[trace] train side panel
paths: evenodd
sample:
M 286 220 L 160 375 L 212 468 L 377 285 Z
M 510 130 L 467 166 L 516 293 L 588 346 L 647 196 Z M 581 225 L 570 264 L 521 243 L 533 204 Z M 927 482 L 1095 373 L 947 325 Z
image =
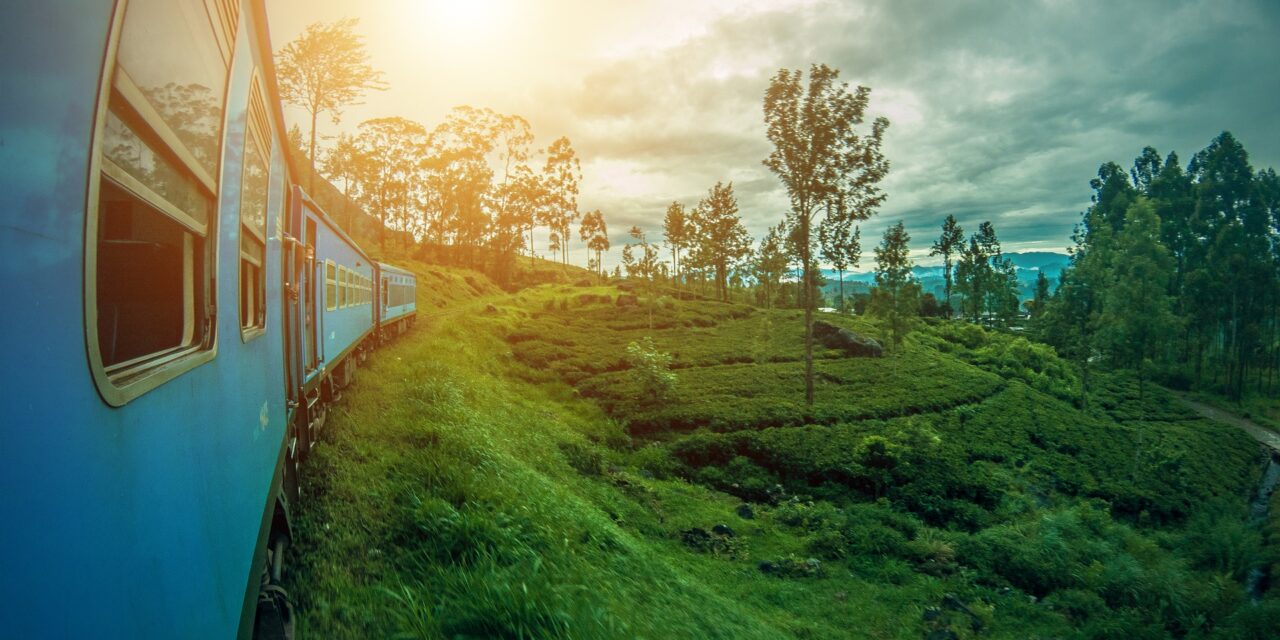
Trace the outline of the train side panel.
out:
M 379 284 L 380 328 L 394 332 L 400 332 L 416 319 L 416 276 L 409 271 L 379 262 Z
M 86 212 L 95 213 L 105 173 L 96 170 L 91 144 L 95 129 L 100 71 L 114 67 L 103 64 L 113 12 L 111 3 L 59 0 L 9 9 L 3 44 L 3 92 L 25 98 L 5 102 L 0 133 L 0 280 L 7 300 L 27 302 L 5 306 L 1 379 L 6 396 L 0 433 L 0 627 L 11 637 L 227 638 L 239 630 L 247 588 L 254 583 L 253 558 L 282 451 L 285 417 L 280 298 L 281 211 L 286 198 L 287 170 L 274 125 L 267 124 L 265 211 L 259 248 L 244 250 L 241 209 L 250 95 L 257 65 L 270 64 L 270 51 L 259 50 L 257 12 L 241 6 L 231 46 L 218 143 L 215 202 L 198 243 L 211 253 L 207 283 L 214 305 L 202 310 L 212 329 L 209 344 L 191 346 L 203 355 L 199 363 L 131 397 L 126 394 L 109 401 L 99 385 L 113 376 L 87 361 L 90 339 L 117 335 L 86 323 L 94 306 L 85 296 L 102 294 L 112 282 L 97 282 L 91 247 L 101 259 L 117 247 L 86 238 Z M 257 260 L 249 322 L 261 329 L 245 331 L 244 270 Z M 160 88 L 145 86 L 135 96 L 151 97 Z M 184 51 L 156 51 L 157 61 Z M 134 265 L 128 273 L 147 274 L 146 264 Z M 144 11 L 149 2 L 136 0 L 129 5 Z
M 317 222 L 315 279 L 319 292 L 319 301 L 321 358 L 329 372 L 338 366 L 374 329 L 372 281 L 374 273 L 373 262 L 351 239 L 341 232 L 315 204 L 308 201 L 304 207 L 307 216 Z

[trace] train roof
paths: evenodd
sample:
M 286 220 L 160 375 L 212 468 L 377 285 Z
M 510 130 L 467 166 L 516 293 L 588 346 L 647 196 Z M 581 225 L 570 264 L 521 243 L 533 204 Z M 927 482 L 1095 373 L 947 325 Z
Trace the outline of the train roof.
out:
M 384 263 L 378 261 L 377 265 L 380 270 L 391 272 L 416 278 L 415 274 L 408 270 Z
M 310 195 L 301 186 L 295 184 L 293 188 L 304 204 L 311 208 L 320 220 L 341 239 L 353 248 L 370 264 L 375 262 L 359 244 L 344 231 Z

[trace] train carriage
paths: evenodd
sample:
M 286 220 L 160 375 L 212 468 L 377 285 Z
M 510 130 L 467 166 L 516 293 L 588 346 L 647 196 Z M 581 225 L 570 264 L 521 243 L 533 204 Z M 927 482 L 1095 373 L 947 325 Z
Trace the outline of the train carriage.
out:
M 0 428 L 0 627 L 8 637 L 217 638 L 252 636 L 264 582 L 279 580 L 267 561 L 288 537 L 288 506 L 300 464 L 323 422 L 324 406 L 345 386 L 383 316 L 379 274 L 395 268 L 376 264 L 293 183 L 262 0 L 51 0 L 7 6 L 0 51 L 0 222 L 0 292 L 4 297 L 0 384 L 6 393 Z M 411 318 L 402 303 L 391 317 L 402 324 Z
M 378 315 L 377 319 L 382 337 L 386 339 L 402 333 L 412 326 L 416 320 L 416 277 L 413 273 L 388 264 L 378 263 Z

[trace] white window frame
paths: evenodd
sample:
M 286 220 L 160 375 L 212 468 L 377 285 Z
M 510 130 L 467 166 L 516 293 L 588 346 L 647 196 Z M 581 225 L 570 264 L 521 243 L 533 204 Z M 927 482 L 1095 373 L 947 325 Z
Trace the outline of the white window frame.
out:
M 84 268 L 84 328 L 90 372 L 102 399 L 116 408 L 215 358 L 218 348 L 217 317 L 195 307 L 207 303 L 209 309 L 217 309 L 218 234 L 213 232 L 216 220 L 220 176 L 212 176 L 176 135 L 117 61 L 129 1 L 119 0 L 112 15 L 95 106 L 96 114 L 89 151 L 89 165 L 87 175 Z M 104 367 L 98 332 L 98 260 L 99 204 L 103 180 L 109 180 L 136 199 L 183 227 L 184 315 L 180 345 Z M 114 92 L 135 114 L 123 119 L 135 134 L 152 137 L 162 146 L 151 150 L 165 156 L 179 171 L 186 172 L 213 205 L 204 224 L 151 189 L 105 156 L 102 145 Z M 232 43 L 240 5 L 229 0 L 211 0 L 223 4 L 221 24 L 209 23 L 214 41 Z M 198 235 L 204 244 L 201 258 L 208 257 L 202 300 L 194 300 L 195 243 Z M 226 132 L 225 117 L 231 70 L 229 51 L 224 57 L 225 72 L 221 98 L 224 121 L 217 134 L 217 155 L 220 159 Z M 195 339 L 197 321 L 207 323 L 198 343 Z M 144 132 L 135 129 L 139 124 L 151 130 Z

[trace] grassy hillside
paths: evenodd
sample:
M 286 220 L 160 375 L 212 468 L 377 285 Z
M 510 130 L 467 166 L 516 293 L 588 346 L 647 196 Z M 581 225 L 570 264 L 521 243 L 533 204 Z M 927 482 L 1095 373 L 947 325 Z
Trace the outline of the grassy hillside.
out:
M 889 358 L 862 359 L 819 348 L 817 402 L 803 405 L 798 314 L 666 297 L 650 303 L 609 287 L 550 285 L 505 294 L 477 273 L 413 264 L 421 276 L 420 308 L 440 309 L 401 341 L 379 352 L 337 409 L 310 468 L 291 579 L 305 637 L 920 638 L 937 631 L 963 638 L 1268 637 L 1280 624 L 1280 599 L 1273 593 L 1252 607 L 1242 587 L 1248 570 L 1278 558 L 1248 521 L 1247 502 L 1261 470 L 1258 448 L 1243 434 L 1184 412 L 1166 396 L 1149 389 L 1140 402 L 1130 380 L 1106 379 L 1087 412 L 1074 405 L 1080 382 L 1051 351 L 1018 338 L 963 325 L 928 326 Z M 666 398 L 647 397 L 623 358 L 627 344 L 647 337 L 672 356 L 677 385 Z M 862 320 L 842 318 L 850 329 L 874 333 Z

